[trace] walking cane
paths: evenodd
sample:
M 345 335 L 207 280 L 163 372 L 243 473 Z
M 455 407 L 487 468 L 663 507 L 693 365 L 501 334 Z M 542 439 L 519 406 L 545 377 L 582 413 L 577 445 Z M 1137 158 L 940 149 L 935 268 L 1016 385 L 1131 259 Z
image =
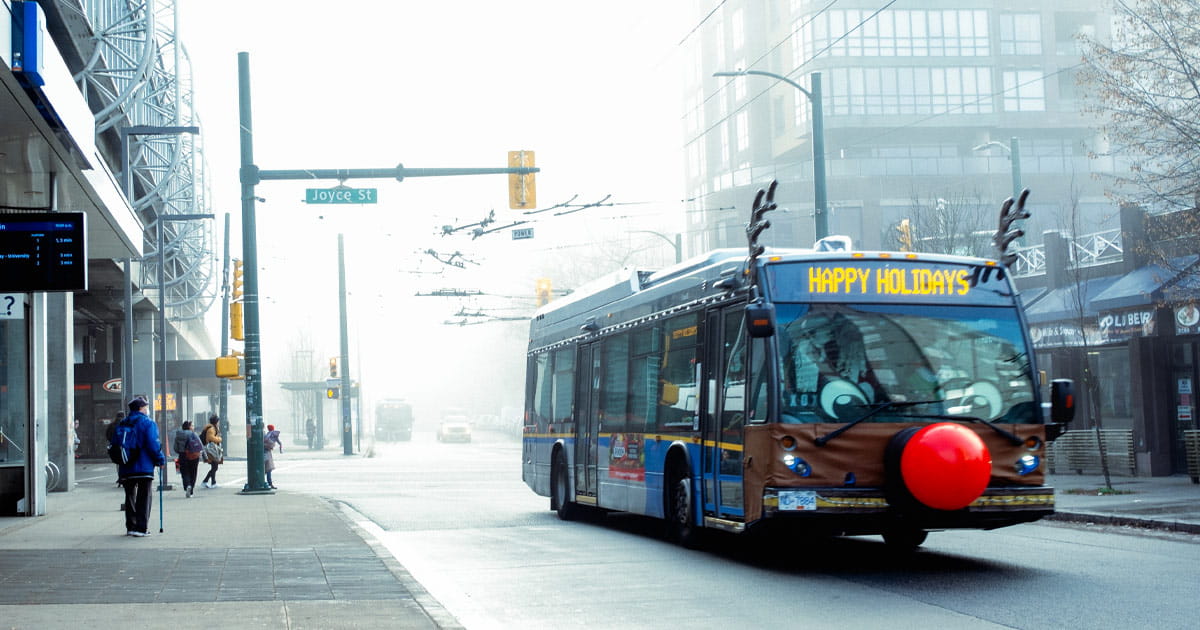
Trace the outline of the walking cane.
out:
M 164 532 L 163 523 L 163 487 L 165 484 L 165 479 L 168 472 L 165 463 L 161 468 L 161 477 L 159 487 L 159 492 L 160 498 L 159 502 L 160 524 L 160 534 Z

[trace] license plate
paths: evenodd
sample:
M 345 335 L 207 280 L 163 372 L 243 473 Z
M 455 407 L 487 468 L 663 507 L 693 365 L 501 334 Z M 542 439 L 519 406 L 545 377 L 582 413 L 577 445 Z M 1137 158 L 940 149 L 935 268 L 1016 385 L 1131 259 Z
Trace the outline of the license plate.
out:
M 782 511 L 809 511 L 817 509 L 817 495 L 815 491 L 793 490 L 780 490 L 778 495 L 779 509 Z

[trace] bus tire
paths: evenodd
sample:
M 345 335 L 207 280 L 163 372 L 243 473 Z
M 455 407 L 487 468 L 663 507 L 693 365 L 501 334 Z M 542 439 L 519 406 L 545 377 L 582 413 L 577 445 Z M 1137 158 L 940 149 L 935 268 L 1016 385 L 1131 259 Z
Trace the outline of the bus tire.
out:
M 579 506 L 569 499 L 569 483 L 568 468 L 565 457 L 560 452 L 556 452 L 553 460 L 551 486 L 551 509 L 555 511 L 560 519 L 566 521 L 575 520 L 579 514 Z
M 927 537 L 927 532 L 923 530 L 905 526 L 895 526 L 885 531 L 882 535 L 884 541 L 891 550 L 898 552 L 910 552 L 915 550 L 923 544 Z
M 667 531 L 669 539 L 687 548 L 696 548 L 699 544 L 699 532 L 692 520 L 693 500 L 692 484 L 685 464 L 678 463 L 672 467 L 668 476 L 666 513 Z

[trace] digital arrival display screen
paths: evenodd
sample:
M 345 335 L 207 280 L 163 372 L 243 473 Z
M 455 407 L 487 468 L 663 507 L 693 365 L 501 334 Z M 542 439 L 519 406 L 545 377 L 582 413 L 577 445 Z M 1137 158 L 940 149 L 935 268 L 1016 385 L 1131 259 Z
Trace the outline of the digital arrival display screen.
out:
M 87 289 L 86 215 L 80 212 L 55 212 L 51 213 L 26 213 L 0 214 L 0 293 L 47 292 L 63 292 Z

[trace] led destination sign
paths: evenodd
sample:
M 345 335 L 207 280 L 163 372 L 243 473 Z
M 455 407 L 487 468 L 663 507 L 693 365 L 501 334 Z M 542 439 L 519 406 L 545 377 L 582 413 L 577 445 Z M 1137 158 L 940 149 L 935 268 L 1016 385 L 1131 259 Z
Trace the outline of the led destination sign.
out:
M 770 289 L 776 301 L 787 302 L 829 301 L 866 302 L 911 302 L 954 304 L 1002 304 L 1011 302 L 1011 292 L 1003 269 L 990 266 L 903 261 L 833 261 L 814 263 L 789 263 L 768 265 L 772 280 Z
M 0 214 L 0 292 L 18 293 L 29 292 L 87 290 L 87 257 L 85 239 L 86 214 L 73 212 L 33 213 Z

